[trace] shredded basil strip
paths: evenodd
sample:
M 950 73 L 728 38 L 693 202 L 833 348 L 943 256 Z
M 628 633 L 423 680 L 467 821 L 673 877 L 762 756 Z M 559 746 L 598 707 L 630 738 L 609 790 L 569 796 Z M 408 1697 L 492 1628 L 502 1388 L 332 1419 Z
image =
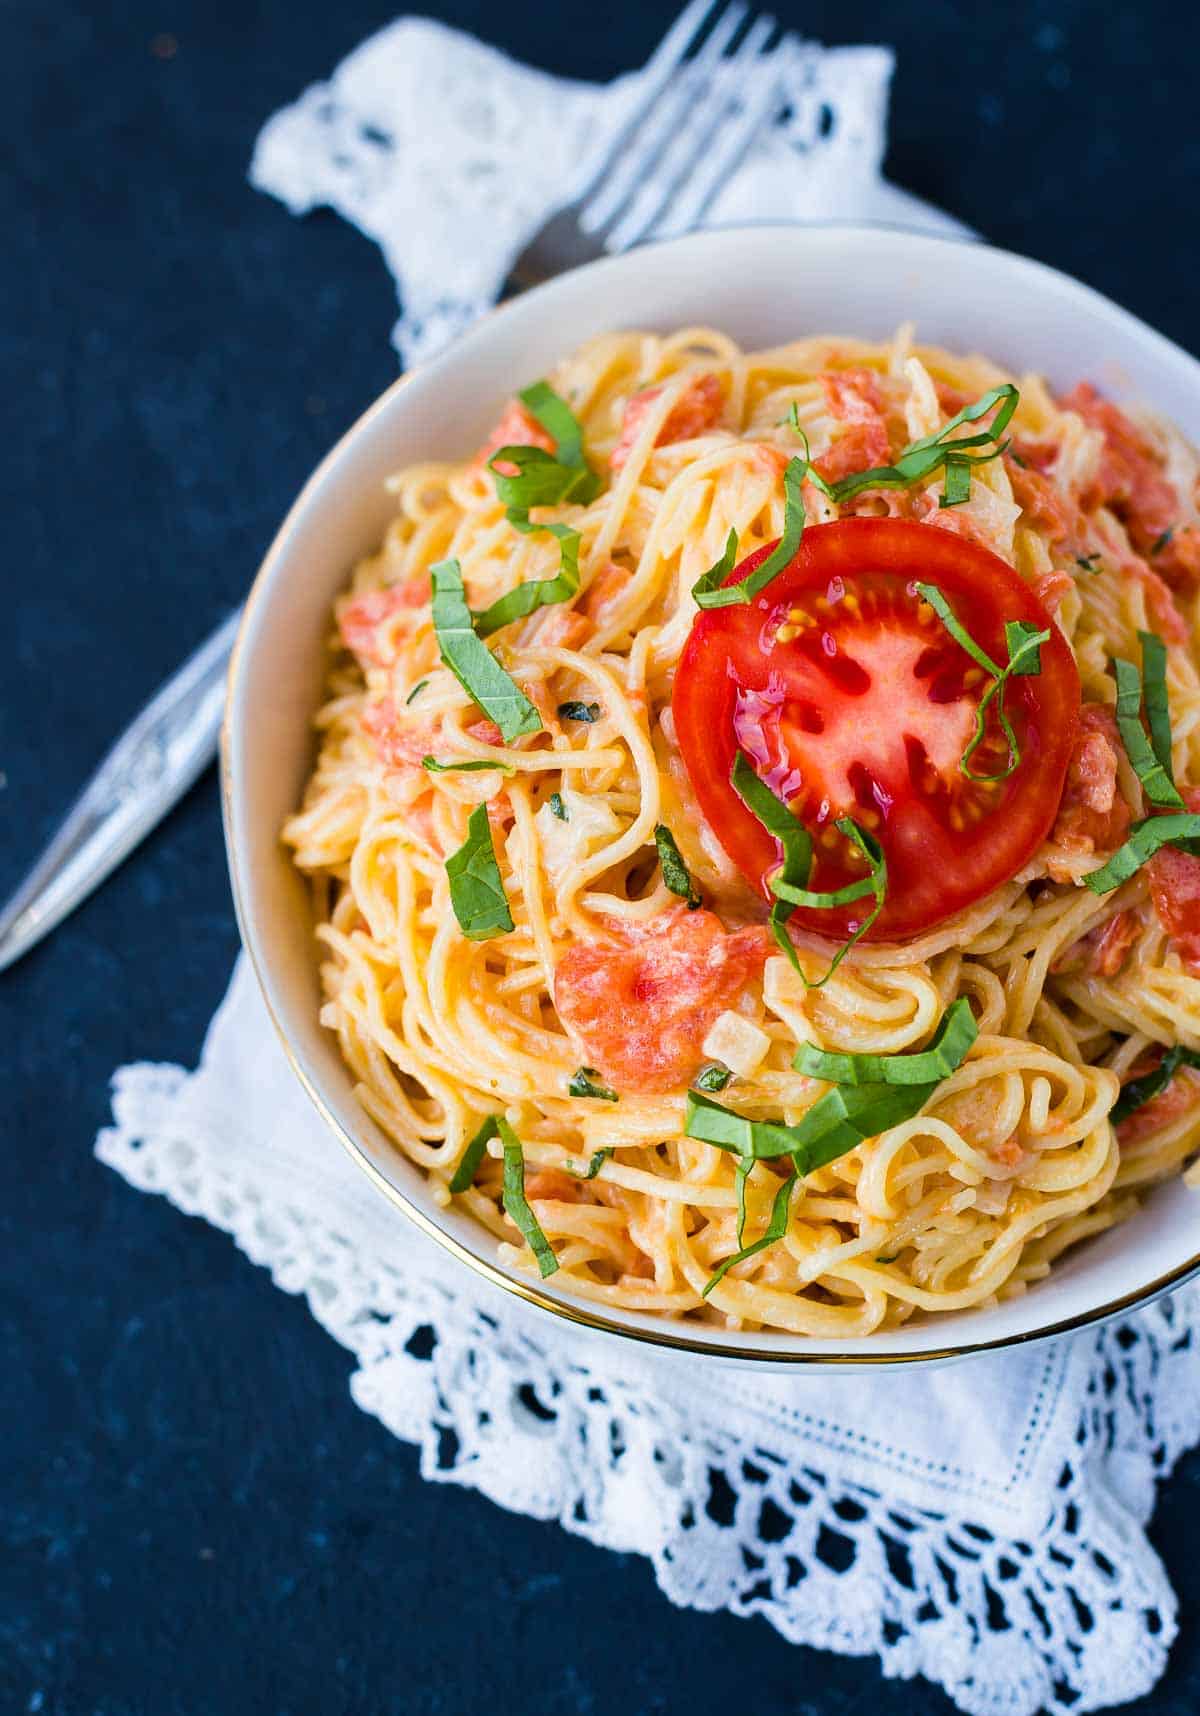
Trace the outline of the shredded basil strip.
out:
M 1200 1068 L 1200 1054 L 1178 1044 L 1167 1049 L 1159 1065 L 1140 1079 L 1125 1084 L 1109 1116 L 1110 1121 L 1116 1125 L 1164 1091 L 1180 1067 Z
M 776 896 L 794 906 L 798 905 L 813 909 L 827 909 L 839 907 L 870 895 L 875 899 L 872 909 L 837 951 L 829 966 L 819 979 L 810 980 L 800 971 L 801 978 L 807 988 L 821 987 L 829 980 L 848 953 L 869 931 L 882 911 L 887 891 L 887 865 L 885 855 L 878 841 L 848 816 L 836 819 L 835 826 L 862 854 L 870 866 L 870 875 L 834 891 L 817 891 L 792 886 L 778 874 L 771 879 L 771 887 Z
M 607 1147 L 595 1151 L 590 1158 L 586 1170 L 580 1170 L 569 1164 L 565 1164 L 565 1171 L 580 1180 L 589 1181 L 595 1177 L 603 1163 L 612 1157 L 614 1153 L 613 1148 Z
M 840 818 L 834 826 L 861 851 L 871 865 L 871 875 L 834 892 L 817 892 L 807 889 L 812 860 L 812 837 L 781 799 L 761 780 L 742 751 L 737 752 L 729 780 L 752 814 L 783 846 L 784 859 L 780 869 L 769 882 L 775 898 L 769 921 L 774 938 L 807 988 L 821 987 L 832 975 L 851 948 L 865 935 L 878 917 L 886 896 L 887 876 L 886 859 L 879 844 L 850 818 Z M 876 900 L 872 911 L 835 955 L 828 969 L 818 980 L 807 979 L 785 926 L 797 905 L 815 909 L 835 908 L 870 895 Z
M 939 495 L 939 508 L 943 509 L 959 505 L 969 501 L 971 477 L 970 464 L 968 460 L 952 456 L 946 458 L 943 492 Z
M 1164 530 L 1152 545 L 1151 554 L 1155 556 L 1162 552 L 1172 541 L 1174 533 L 1174 526 Z
M 593 723 L 600 719 L 602 712 L 600 704 L 569 700 L 557 705 L 556 715 L 563 720 L 572 720 L 584 723 Z
M 949 1076 L 962 1064 L 978 1035 L 978 1028 L 967 997 L 960 997 L 944 1015 L 936 1033 L 925 1050 L 913 1053 L 888 1055 L 841 1053 L 823 1051 L 808 1043 L 801 1045 L 793 1060 L 795 1071 L 840 1085 L 861 1085 L 872 1083 L 907 1085 L 937 1082 Z
M 1154 753 L 1173 787 L 1172 732 L 1166 680 L 1166 645 L 1158 634 L 1139 630 L 1145 707 Z
M 549 804 L 552 815 L 556 818 L 565 822 L 569 820 L 569 816 L 560 792 L 555 792 L 550 795 Z
M 1021 763 L 1021 751 L 1005 707 L 1005 692 L 1009 678 L 1035 675 L 1041 671 L 1040 646 L 1051 638 L 1049 629 L 1038 631 L 1023 621 L 1006 622 L 1005 635 L 1010 658 L 1003 669 L 986 653 L 960 622 L 940 589 L 934 584 L 917 583 L 917 592 L 932 608 L 950 635 L 993 680 L 976 708 L 973 735 L 960 759 L 959 768 L 965 778 L 976 784 L 992 784 L 1007 780 Z M 987 711 L 996 702 L 998 719 L 1007 744 L 1007 765 L 1000 773 L 987 775 L 977 774 L 970 767 L 971 758 L 986 736 Z
M 485 940 L 513 929 L 514 925 L 495 854 L 486 803 L 476 806 L 468 820 L 468 833 L 464 844 L 445 861 L 452 907 L 463 934 L 470 940 Z
M 430 568 L 433 588 L 432 615 L 441 658 L 473 700 L 496 722 L 506 743 L 528 733 L 540 732 L 542 724 L 537 710 L 476 634 L 471 612 L 466 602 L 460 563 L 455 559 L 446 559 Z
M 916 1115 L 935 1089 L 938 1081 L 908 1085 L 869 1084 L 836 1086 L 816 1102 L 793 1128 L 777 1122 L 754 1122 L 691 1090 L 686 1095 L 685 1135 L 744 1157 L 769 1159 L 789 1155 L 798 1174 L 805 1176 L 843 1156 L 860 1143 Z
M 539 380 L 521 391 L 518 396 L 521 403 L 555 442 L 557 457 L 565 465 L 577 468 L 587 468 L 584 456 L 582 426 L 564 399 L 544 380 Z
M 704 1092 L 718 1092 L 724 1090 L 730 1082 L 733 1076 L 731 1069 L 714 1062 L 706 1065 L 692 1082 L 695 1089 Z
M 405 699 L 406 706 L 411 705 L 418 695 L 429 683 L 428 679 L 423 679 L 416 684 Z
M 555 537 L 559 542 L 560 564 L 558 573 L 547 579 L 526 581 L 500 597 L 475 618 L 478 635 L 485 637 L 516 620 L 527 617 L 541 607 L 569 600 L 578 592 L 580 581 L 578 556 L 581 537 L 575 529 L 559 523 L 532 524 L 517 520 L 509 509 L 508 521 L 524 533 L 543 532 Z
M 428 754 L 422 758 L 421 766 L 428 771 L 436 773 L 459 772 L 496 771 L 509 775 L 515 772 L 512 765 L 499 760 L 475 759 L 451 762 L 443 762 Z
M 1108 860 L 1102 867 L 1082 878 L 1087 887 L 1097 894 L 1103 895 L 1114 890 L 1137 872 L 1155 853 L 1168 844 L 1177 845 L 1200 838 L 1200 813 L 1181 813 L 1152 817 L 1135 824 L 1129 838 Z
M 1094 551 L 1086 556 L 1075 556 L 1075 564 L 1087 573 L 1096 574 L 1103 569 L 1094 563 L 1099 559 L 1098 552 Z
M 942 506 L 957 506 L 959 501 L 945 499 L 948 493 L 957 494 L 962 482 L 968 485 L 963 501 L 970 495 L 971 468 L 999 458 L 1009 445 L 1001 439 L 1021 396 L 1011 382 L 1004 382 L 958 412 L 934 434 L 909 443 L 894 465 L 878 465 L 868 471 L 856 471 L 829 487 L 830 497 L 840 505 L 867 489 L 907 489 L 946 465 L 946 489 L 941 498 Z M 1001 406 L 989 425 L 975 434 L 946 439 L 965 423 L 976 423 L 997 405 Z M 994 451 L 972 455 L 967 448 L 987 446 L 991 443 Z
M 463 1193 L 472 1185 L 489 1141 L 498 1136 L 498 1116 L 490 1115 L 484 1119 L 478 1130 L 468 1143 L 449 1185 L 451 1194 Z
M 541 1276 L 545 1278 L 557 1271 L 559 1264 L 552 1247 L 531 1209 L 525 1195 L 525 1169 L 523 1148 L 520 1140 L 504 1117 L 496 1117 L 497 1133 L 503 1144 L 503 1207 L 516 1224 L 536 1258 Z
M 489 460 L 498 498 L 505 504 L 507 522 L 524 534 L 547 533 L 559 541 L 559 573 L 548 579 L 526 581 L 498 599 L 476 618 L 479 635 L 485 636 L 545 606 L 569 600 L 577 593 L 580 581 L 578 558 L 581 538 L 578 531 L 561 523 L 533 523 L 529 516 L 531 508 L 568 503 L 587 504 L 600 492 L 602 481 L 587 465 L 583 452 L 582 427 L 566 402 L 543 380 L 522 391 L 518 398 L 556 443 L 553 455 L 541 447 L 511 445 L 500 448 Z M 498 469 L 500 465 L 515 467 L 516 474 Z
M 568 1093 L 574 1097 L 597 1099 L 615 1103 L 619 1100 L 618 1094 L 609 1087 L 594 1082 L 596 1069 L 589 1067 L 580 1067 L 572 1076 L 568 1085 Z
M 810 834 L 783 802 L 760 778 L 742 751 L 736 753 L 730 779 L 735 791 L 758 821 L 779 841 L 783 849 L 783 863 L 777 878 L 789 885 L 802 886 L 807 883 L 811 872 L 812 842 Z M 795 908 L 776 895 L 770 915 L 770 927 L 776 943 L 788 958 L 794 970 L 804 978 L 797 952 L 785 927 Z
M 738 548 L 737 532 L 731 529 L 722 558 L 692 586 L 692 596 L 701 609 L 719 608 L 748 602 L 790 564 L 801 544 L 806 516 L 801 486 L 809 472 L 808 459 L 792 458 L 784 472 L 785 508 L 783 533 L 772 553 L 749 575 L 728 587 L 723 582 L 735 564 Z
M 1152 805 L 1184 810 L 1184 802 L 1146 733 L 1141 717 L 1142 697 L 1142 679 L 1137 667 L 1126 659 L 1114 658 L 1113 665 L 1117 688 L 1115 715 L 1122 742 L 1147 798 Z
M 793 1172 L 780 1186 L 774 1197 L 770 1218 L 766 1231 L 760 1238 L 722 1262 L 703 1288 L 701 1297 L 706 1297 L 735 1265 L 776 1243 L 784 1237 L 787 1227 L 791 1194 L 798 1176 Z
M 653 832 L 664 883 L 670 892 L 685 900 L 690 911 L 698 908 L 702 902 L 701 897 L 695 889 L 689 872 L 669 828 L 664 824 L 658 824 Z

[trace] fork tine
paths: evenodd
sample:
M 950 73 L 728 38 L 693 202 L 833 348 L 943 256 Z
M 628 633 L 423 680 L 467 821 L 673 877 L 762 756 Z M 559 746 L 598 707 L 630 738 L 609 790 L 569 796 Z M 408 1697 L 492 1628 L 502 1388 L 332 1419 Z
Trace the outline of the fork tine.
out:
M 741 27 L 749 11 L 743 0 L 733 0 L 715 21 L 703 45 L 685 67 L 686 74 L 659 100 L 644 126 L 614 161 L 611 171 L 590 200 L 582 198 L 581 224 L 586 232 L 601 233 L 615 223 L 646 178 L 669 148 L 696 97 L 697 83 L 702 90 L 708 74 L 716 66 Z
M 774 77 L 765 76 L 725 134 L 667 204 L 667 218 L 656 221 L 657 236 L 664 237 L 690 231 L 699 224 L 711 202 L 734 173 L 764 127 L 772 122 L 787 102 L 789 81 L 797 75 L 813 50 L 794 36 L 786 36 L 775 51 L 776 65 Z M 614 243 L 623 235 L 614 234 Z
M 648 175 L 620 222 L 609 231 L 608 248 L 616 250 L 626 249 L 646 235 L 678 193 L 686 186 L 706 152 L 729 141 L 728 128 L 740 135 L 745 117 L 752 120 L 755 131 L 765 119 L 767 110 L 760 100 L 761 92 L 753 87 L 743 114 L 739 115 L 741 82 L 737 75 L 746 67 L 753 71 L 774 57 L 763 52 L 777 27 L 773 17 L 763 16 L 756 19 L 737 48 L 715 68 L 707 99 L 697 106 L 688 123 L 654 165 L 663 169 L 654 176 Z M 773 97 L 779 88 L 777 73 L 768 84 Z
M 662 39 L 640 74 L 638 98 L 614 135 L 604 140 L 599 155 L 588 167 L 573 192 L 573 201 L 583 203 L 608 175 L 616 161 L 647 119 L 678 69 L 702 33 L 707 20 L 719 7 L 721 0 L 690 0 Z

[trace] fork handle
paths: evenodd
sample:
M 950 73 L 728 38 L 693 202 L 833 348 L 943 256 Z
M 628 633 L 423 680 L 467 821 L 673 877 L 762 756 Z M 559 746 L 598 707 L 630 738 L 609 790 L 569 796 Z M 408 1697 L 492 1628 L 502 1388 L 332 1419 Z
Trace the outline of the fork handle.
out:
M 233 613 L 144 707 L 100 764 L 46 850 L 0 912 L 0 971 L 13 963 L 71 912 L 133 849 L 183 795 L 215 755 L 224 706 L 226 673 L 241 613 Z

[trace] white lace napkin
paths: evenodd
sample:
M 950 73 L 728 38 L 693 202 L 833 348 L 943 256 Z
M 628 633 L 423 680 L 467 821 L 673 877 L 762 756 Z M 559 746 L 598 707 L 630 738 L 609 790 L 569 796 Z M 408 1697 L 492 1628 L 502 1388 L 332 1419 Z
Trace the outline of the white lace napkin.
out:
M 925 1373 L 764 1377 L 561 1330 L 454 1264 L 385 1202 L 339 1148 L 294 1083 L 244 962 L 211 1028 L 199 1071 L 139 1064 L 115 1075 L 114 1124 L 97 1139 L 97 1154 L 132 1182 L 223 1228 L 357 1356 L 353 1398 L 421 1451 L 426 1478 L 475 1486 L 507 1508 L 558 1521 L 603 1546 L 646 1554 L 673 1602 L 765 1615 L 788 1639 L 878 1657 L 887 1675 L 928 1675 L 970 1712 L 1010 1716 L 1092 1710 L 1141 1696 L 1160 1674 L 1177 1625 L 1174 1594 L 1144 1534 L 1157 1479 L 1200 1434 L 1199 1293 L 1188 1290 L 1116 1326 L 1034 1350 Z M 263 131 L 254 176 L 298 210 L 330 201 L 379 241 L 399 281 L 403 309 L 395 340 L 406 359 L 451 334 L 496 294 L 509 258 L 562 183 L 582 131 L 609 123 L 628 86 L 599 91 L 536 74 L 436 24 L 407 20 L 381 33 Z M 948 223 L 879 180 L 890 55 L 863 49 L 810 54 L 789 120 L 753 154 L 711 213 L 715 220 L 786 214 Z

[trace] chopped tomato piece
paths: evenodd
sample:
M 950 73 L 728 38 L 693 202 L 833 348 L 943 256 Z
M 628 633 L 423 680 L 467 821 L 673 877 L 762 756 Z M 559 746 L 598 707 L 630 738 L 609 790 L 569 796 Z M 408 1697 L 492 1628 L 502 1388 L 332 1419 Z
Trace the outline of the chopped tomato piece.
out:
M 832 891 L 863 879 L 866 865 L 834 824 L 847 815 L 878 838 L 887 859 L 887 898 L 871 939 L 905 941 L 1001 886 L 1034 854 L 1054 821 L 1075 737 L 1080 681 L 1068 646 L 1020 575 L 992 552 L 940 530 L 900 519 L 853 518 L 808 528 L 795 559 L 750 602 L 703 611 L 694 623 L 674 680 L 673 711 L 679 747 L 701 811 L 725 851 L 766 899 L 783 850 L 736 794 L 729 779 L 738 749 L 814 837 L 813 890 Z M 1018 766 L 1004 781 L 986 785 L 967 780 L 960 767 L 987 678 L 915 592 L 917 580 L 938 586 L 968 633 L 993 659 L 1006 660 L 1005 621 L 1020 620 L 1051 635 L 1041 649 L 1042 673 L 1011 679 L 1005 703 L 1022 751 Z M 861 923 L 870 902 L 834 908 L 798 907 L 793 923 L 838 940 Z M 971 766 L 978 775 L 1004 772 L 1009 747 L 991 716 Z M 730 573 L 730 583 L 747 576 L 775 546 L 770 543 Z
M 540 629 L 537 641 L 539 647 L 576 649 L 592 632 L 592 624 L 587 615 L 576 609 L 569 609 L 560 605 L 553 610 Z
M 562 1169 L 540 1169 L 526 1177 L 524 1188 L 527 1199 L 545 1199 L 573 1203 L 580 1202 L 583 1192 L 582 1184 Z
M 826 372 L 820 378 L 830 412 L 845 427 L 825 454 L 814 462 L 818 472 L 828 482 L 836 482 L 847 475 L 890 463 L 889 439 L 884 419 L 878 378 L 873 371 L 861 368 Z
M 1021 508 L 1027 522 L 1039 530 L 1052 546 L 1071 543 L 1075 537 L 1079 520 L 1079 512 L 1053 481 L 1034 468 L 1022 465 L 1007 455 L 1005 461 L 1015 501 Z
M 500 746 L 504 740 L 500 727 L 491 719 L 484 717 L 467 724 L 465 731 L 480 743 L 495 747 Z
M 360 724 L 373 742 L 377 754 L 386 767 L 399 769 L 408 766 L 419 766 L 423 757 L 432 751 L 435 741 L 434 728 L 428 720 L 403 719 L 390 694 L 368 703 L 361 712 Z
M 1139 933 L 1140 923 L 1135 912 L 1123 910 L 1110 919 L 1100 930 L 1087 938 L 1091 943 L 1090 970 L 1095 976 L 1112 977 L 1119 974 Z
M 1133 813 L 1118 787 L 1118 762 L 1121 744 L 1115 718 L 1109 707 L 1096 703 L 1087 703 L 1080 710 L 1077 733 L 1052 838 L 1055 843 L 1076 852 L 1111 852 L 1122 843 L 1128 832 Z
M 702 1043 L 720 1013 L 733 1005 L 746 983 L 760 971 L 771 944 L 765 931 L 757 928 L 728 933 L 713 913 L 679 907 L 643 927 L 620 926 L 616 943 L 581 941 L 570 947 L 556 968 L 554 994 L 559 1017 L 579 1047 L 583 1063 L 596 1068 L 618 1091 L 663 1092 L 684 1086 L 702 1060 Z
M 612 561 L 607 561 L 593 577 L 579 604 L 581 610 L 593 619 L 598 618 L 602 611 L 624 591 L 633 576 L 633 572 Z
M 717 376 L 706 374 L 698 377 L 687 387 L 669 413 L 655 441 L 656 446 L 666 445 L 698 436 L 718 422 L 724 405 L 724 392 Z M 610 456 L 610 468 L 616 472 L 626 463 L 647 416 L 662 393 L 664 384 L 659 384 L 631 396 L 624 409 L 620 434 Z
M 1175 947 L 1185 968 L 1193 975 L 1200 976 L 1200 858 L 1170 846 L 1162 847 L 1148 862 L 1146 868 L 1152 900 L 1160 923 Z M 1190 811 L 1200 810 L 1200 788 L 1182 787 L 1181 793 Z
M 380 637 L 381 627 L 398 613 L 420 607 L 431 599 L 431 582 L 428 572 L 422 572 L 399 584 L 370 591 L 352 599 L 341 607 L 338 618 L 339 631 L 344 643 L 361 661 L 373 665 L 387 665 L 396 654 L 389 641 Z
M 1162 456 L 1128 416 L 1087 382 L 1081 382 L 1059 403 L 1064 410 L 1072 410 L 1103 435 L 1104 448 L 1095 483 L 1083 498 L 1085 505 L 1108 505 L 1123 521 L 1135 548 L 1144 556 L 1153 554 L 1157 571 L 1172 585 L 1194 586 L 1200 576 L 1200 534 L 1194 526 L 1178 524 L 1183 501 L 1166 476 Z
M 503 446 L 531 446 L 553 453 L 556 445 L 553 439 L 518 400 L 511 400 L 475 456 L 475 463 L 483 465 Z M 515 466 L 502 464 L 499 468 L 502 475 L 518 475 Z
M 1036 596 L 1049 614 L 1056 615 L 1063 599 L 1074 589 L 1074 580 L 1068 572 L 1053 570 L 1033 578 L 1032 585 Z
M 1131 1145 L 1146 1137 L 1164 1130 L 1200 1104 L 1200 1075 L 1188 1068 L 1179 1068 L 1161 1093 L 1136 1109 L 1117 1126 L 1117 1136 L 1121 1145 Z

